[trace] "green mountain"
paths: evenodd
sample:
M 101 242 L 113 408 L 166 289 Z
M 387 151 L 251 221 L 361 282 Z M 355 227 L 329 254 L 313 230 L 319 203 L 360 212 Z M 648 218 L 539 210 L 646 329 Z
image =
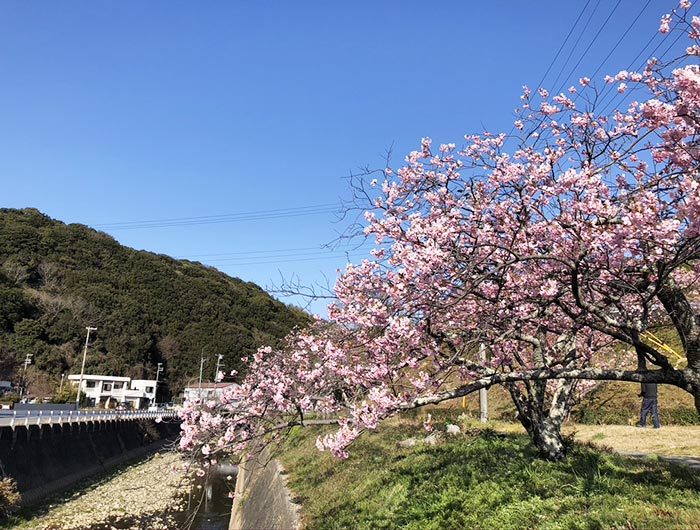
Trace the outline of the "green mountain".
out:
M 252 353 L 261 345 L 275 342 L 295 326 L 307 323 L 310 317 L 300 309 L 288 306 L 274 299 L 257 285 L 231 277 L 202 264 L 124 247 L 108 235 L 79 224 L 68 225 L 52 219 L 33 209 L 0 209 L 0 379 L 28 380 L 30 394 L 51 395 L 61 381 L 61 374 L 79 373 L 87 325 L 98 328 L 90 337 L 85 372 L 154 379 L 158 362 L 164 364 L 162 397 L 173 395 L 199 376 L 201 355 L 205 356 L 204 380 L 212 380 L 219 353 L 225 370 L 241 370 L 241 358 Z M 33 355 L 33 363 L 24 370 L 27 353 Z

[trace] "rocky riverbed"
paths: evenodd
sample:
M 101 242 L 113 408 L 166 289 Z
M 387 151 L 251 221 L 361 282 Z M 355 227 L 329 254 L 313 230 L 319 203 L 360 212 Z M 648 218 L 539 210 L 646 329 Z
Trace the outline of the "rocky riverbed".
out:
M 155 455 L 148 460 L 128 467 L 88 488 L 54 501 L 46 507 L 46 511 L 29 520 L 12 527 L 21 530 L 171 530 L 181 527 L 188 508 L 188 495 L 192 486 L 192 480 L 188 477 L 182 457 L 172 451 Z

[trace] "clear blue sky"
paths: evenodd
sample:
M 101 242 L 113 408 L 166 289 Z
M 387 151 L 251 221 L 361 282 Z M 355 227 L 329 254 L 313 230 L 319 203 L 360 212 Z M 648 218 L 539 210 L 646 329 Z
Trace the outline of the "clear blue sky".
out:
M 536 88 L 550 65 L 544 86 L 556 90 L 575 66 L 565 87 L 600 68 L 594 79 L 641 64 L 633 60 L 657 34 L 646 55 L 662 40 L 656 32 L 660 17 L 677 5 L 667 0 L 485 1 L 333 1 L 244 2 L 120 1 L 116 2 L 4 0 L 0 5 L 0 172 L 3 207 L 34 207 L 58 220 L 101 228 L 126 246 L 207 263 L 228 274 L 266 287 L 294 275 L 307 284 L 333 279 L 346 262 L 345 252 L 319 250 L 347 226 L 331 213 L 349 193 L 346 176 L 364 166 L 381 167 L 383 152 L 392 145 L 397 162 L 426 135 L 438 142 L 459 142 L 465 133 L 510 130 L 523 83 Z M 123 228 L 130 222 L 186 219 L 144 228 Z M 656 52 L 663 53 L 676 37 L 672 34 Z M 364 253 L 352 250 L 349 257 L 358 262 Z M 555 54 L 570 33 L 569 41 L 555 61 Z M 311 307 L 325 316 L 325 302 Z

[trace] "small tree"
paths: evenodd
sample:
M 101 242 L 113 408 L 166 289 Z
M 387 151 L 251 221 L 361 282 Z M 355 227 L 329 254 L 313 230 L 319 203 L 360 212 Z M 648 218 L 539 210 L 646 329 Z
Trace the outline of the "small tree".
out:
M 61 390 L 56 392 L 50 402 L 58 404 L 63 403 L 75 403 L 77 395 L 77 387 L 73 387 L 72 385 L 65 385 Z M 81 407 L 86 403 L 86 397 L 83 392 L 81 395 Z

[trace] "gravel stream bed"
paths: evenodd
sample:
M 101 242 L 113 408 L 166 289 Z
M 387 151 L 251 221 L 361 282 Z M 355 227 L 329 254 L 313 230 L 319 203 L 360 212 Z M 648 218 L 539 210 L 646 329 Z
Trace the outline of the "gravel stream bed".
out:
M 19 530 L 173 530 L 179 528 L 187 510 L 188 496 L 192 483 L 184 471 L 184 462 L 174 451 L 155 455 L 148 460 L 123 469 L 100 482 L 82 490 L 59 499 L 55 499 L 46 507 L 46 511 L 28 521 L 13 527 Z

